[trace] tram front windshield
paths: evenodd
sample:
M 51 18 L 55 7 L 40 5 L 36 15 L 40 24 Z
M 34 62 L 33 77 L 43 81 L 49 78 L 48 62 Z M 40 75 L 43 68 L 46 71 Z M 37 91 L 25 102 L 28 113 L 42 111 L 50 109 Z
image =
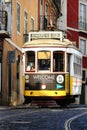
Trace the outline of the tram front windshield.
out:
M 38 54 L 38 59 L 37 57 L 38 61 L 38 70 L 49 70 L 50 72 L 50 66 L 51 68 L 50 63 L 51 56 L 49 51 L 39 51 Z
M 50 52 L 52 51 L 38 51 L 37 53 L 33 51 L 27 51 L 25 55 L 25 63 L 26 71 L 49 71 L 49 73 L 52 69 L 53 72 L 63 72 L 64 70 L 64 53 L 61 51 L 53 51 L 53 53 Z

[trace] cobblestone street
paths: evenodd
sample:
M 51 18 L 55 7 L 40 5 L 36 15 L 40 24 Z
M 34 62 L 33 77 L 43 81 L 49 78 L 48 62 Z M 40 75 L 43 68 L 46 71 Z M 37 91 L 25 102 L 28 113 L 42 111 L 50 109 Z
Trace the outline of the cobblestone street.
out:
M 25 107 L 25 106 L 9 108 L 5 107 L 0 109 L 0 130 L 33 130 L 71 130 L 86 130 L 87 128 L 87 107 L 86 105 L 84 106 L 79 106 L 69 107 L 64 109 L 56 108 L 33 108 Z

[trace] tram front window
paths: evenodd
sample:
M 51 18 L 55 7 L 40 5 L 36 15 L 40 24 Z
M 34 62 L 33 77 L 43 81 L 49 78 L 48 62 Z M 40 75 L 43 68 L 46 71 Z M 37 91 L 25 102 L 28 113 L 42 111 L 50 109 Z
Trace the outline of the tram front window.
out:
M 49 72 L 50 68 L 50 52 L 48 51 L 39 51 L 38 54 L 38 71 L 41 70 L 41 71 L 48 70 Z
M 55 51 L 53 54 L 53 71 L 56 72 L 60 72 L 64 71 L 64 53 L 59 51 Z
M 26 71 L 35 71 L 35 52 L 33 51 L 27 51 L 26 54 L 26 60 L 25 58 L 26 62 Z

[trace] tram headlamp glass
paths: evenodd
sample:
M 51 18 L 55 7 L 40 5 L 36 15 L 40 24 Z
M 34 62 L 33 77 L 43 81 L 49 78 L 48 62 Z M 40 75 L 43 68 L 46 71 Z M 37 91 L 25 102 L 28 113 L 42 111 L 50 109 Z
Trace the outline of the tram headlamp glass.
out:
M 25 75 L 25 82 L 28 83 L 29 83 L 29 75 Z
M 25 80 L 26 83 L 29 83 L 29 80 Z
M 58 75 L 56 79 L 58 83 L 62 84 L 64 81 L 64 76 L 62 75 Z
M 29 79 L 29 75 L 25 75 L 25 79 L 28 80 Z
M 46 89 L 46 85 L 43 84 L 41 87 L 42 89 Z

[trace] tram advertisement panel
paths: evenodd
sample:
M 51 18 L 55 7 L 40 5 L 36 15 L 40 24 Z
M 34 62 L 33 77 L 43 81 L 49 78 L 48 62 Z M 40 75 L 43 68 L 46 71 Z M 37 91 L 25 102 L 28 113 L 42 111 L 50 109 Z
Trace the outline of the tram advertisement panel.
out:
M 64 90 L 65 88 L 65 75 L 63 74 L 29 74 L 31 75 L 26 75 L 25 78 L 25 89 L 28 90 L 44 90 L 42 89 L 46 90 L 44 89 L 49 90 L 56 90 L 54 89 L 59 90 Z

